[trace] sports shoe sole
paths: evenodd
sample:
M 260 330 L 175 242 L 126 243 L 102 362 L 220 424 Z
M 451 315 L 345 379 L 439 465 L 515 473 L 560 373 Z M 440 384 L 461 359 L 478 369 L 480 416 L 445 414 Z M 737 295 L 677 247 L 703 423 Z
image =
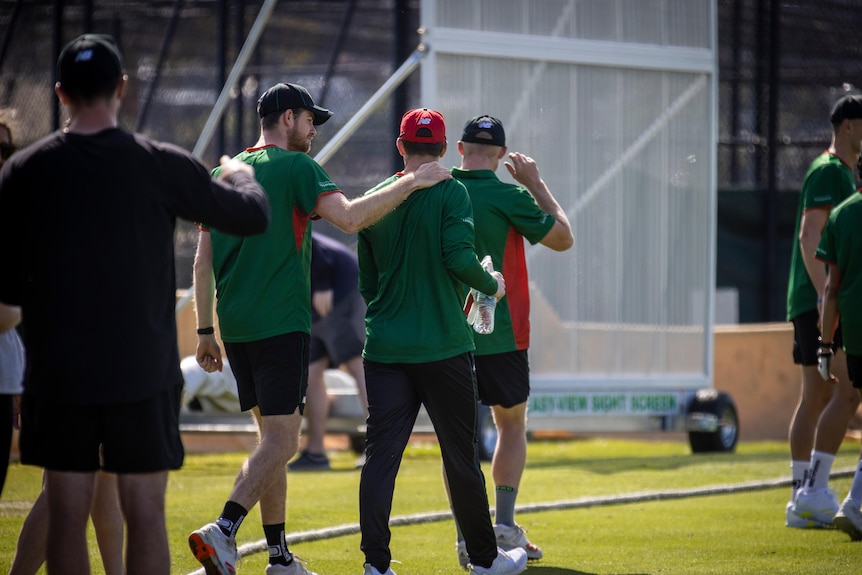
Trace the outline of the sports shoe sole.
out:
M 841 514 L 837 514 L 834 519 L 834 526 L 839 530 L 849 535 L 852 541 L 862 541 L 862 533 L 853 523 L 849 518 Z
M 226 565 L 228 571 L 224 572 L 217 564 L 213 557 L 217 557 L 217 553 L 215 549 L 204 541 L 200 534 L 196 533 L 192 533 L 188 540 L 190 548 L 194 556 L 202 565 L 207 575 L 237 575 L 235 570 L 231 565 Z

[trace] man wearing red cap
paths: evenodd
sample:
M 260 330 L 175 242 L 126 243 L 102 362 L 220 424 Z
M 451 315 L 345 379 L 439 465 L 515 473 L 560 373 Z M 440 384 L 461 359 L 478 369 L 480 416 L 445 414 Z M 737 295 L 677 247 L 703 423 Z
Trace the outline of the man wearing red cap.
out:
M 464 186 L 450 179 L 421 194 L 415 194 L 373 226 L 358 233 L 359 289 L 367 304 L 365 358 L 366 383 L 369 406 L 366 441 L 366 459 L 360 482 L 360 505 L 361 547 L 365 556 L 365 575 L 392 575 L 389 520 L 398 468 L 420 407 L 424 404 L 435 426 L 445 469 L 450 480 L 452 509 L 464 533 L 469 560 L 467 567 L 477 574 L 516 575 L 526 567 L 526 554 L 521 548 L 507 552 L 497 547 L 477 447 L 477 404 L 472 351 L 474 346 L 462 309 L 461 283 L 498 298 L 506 293 L 502 275 L 484 271 L 473 248 L 474 233 L 470 201 Z M 366 194 L 366 199 L 428 165 L 436 165 L 446 151 L 445 122 L 440 112 L 418 108 L 404 114 L 396 147 L 404 159 L 404 169 Z
M 189 534 L 189 546 L 209 575 L 234 575 L 237 560 L 236 533 L 252 507 L 259 502 L 262 524 L 269 550 L 268 575 L 304 575 L 309 572 L 289 551 L 284 539 L 287 484 L 285 466 L 297 451 L 307 387 L 311 320 L 310 264 L 312 248 L 311 220 L 323 217 L 349 234 L 370 225 L 395 208 L 415 191 L 452 177 L 444 167 L 431 164 L 373 194 L 348 201 L 325 172 L 308 154 L 317 128 L 333 115 L 330 111 L 315 104 L 305 87 L 281 82 L 265 91 L 257 103 L 261 130 L 258 142 L 235 157 L 255 168 L 255 174 L 270 199 L 271 225 L 264 234 L 244 238 L 202 228 L 193 271 L 199 341 L 196 356 L 201 367 L 209 372 L 221 369 L 221 349 L 214 336 L 213 309 L 213 283 L 216 291 L 220 334 L 236 380 L 241 409 L 252 411 L 261 439 L 242 467 L 218 519 Z

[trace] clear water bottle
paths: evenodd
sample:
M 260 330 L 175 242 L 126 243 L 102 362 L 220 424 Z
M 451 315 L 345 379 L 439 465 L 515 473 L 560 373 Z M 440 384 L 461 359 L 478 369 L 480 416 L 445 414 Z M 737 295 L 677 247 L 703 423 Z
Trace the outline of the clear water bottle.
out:
M 497 301 L 493 294 L 489 295 L 476 291 L 476 298 L 477 314 L 473 326 L 475 332 L 484 335 L 491 334 L 494 330 L 494 318 L 496 305 Z M 490 256 L 486 255 L 483 259 L 481 263 L 484 269 L 490 273 L 494 271 L 493 264 Z

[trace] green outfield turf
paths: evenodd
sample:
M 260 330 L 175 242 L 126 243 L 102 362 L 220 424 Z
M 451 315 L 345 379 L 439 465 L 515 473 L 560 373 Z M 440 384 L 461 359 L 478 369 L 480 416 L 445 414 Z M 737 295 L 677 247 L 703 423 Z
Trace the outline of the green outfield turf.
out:
M 808 573 L 850 574 L 862 572 L 862 547 L 837 530 L 799 530 L 784 528 L 784 506 L 789 496 L 787 446 L 782 442 L 740 443 L 735 454 L 692 455 L 686 442 L 669 440 L 639 441 L 619 437 L 532 441 L 518 503 L 526 509 L 516 516 L 532 540 L 544 548 L 545 559 L 530 564 L 527 572 L 536 575 L 606 574 L 611 575 L 669 574 Z M 359 471 L 354 469 L 355 453 L 331 452 L 334 471 L 289 474 L 288 535 L 291 551 L 308 561 L 308 567 L 320 575 L 361 575 L 363 561 L 357 532 Z M 440 477 L 440 457 L 435 442 L 412 444 L 406 452 L 397 486 L 393 514 L 403 525 L 393 526 L 393 569 L 400 575 L 460 574 L 454 550 L 454 528 L 445 516 L 448 509 Z M 170 475 L 167 506 L 173 574 L 191 573 L 199 567 L 187 548 L 188 532 L 216 518 L 245 454 L 190 455 L 183 469 Z M 0 507 L 0 571 L 8 572 L 19 528 L 40 487 L 40 470 L 12 464 Z M 842 498 L 848 488 L 860 446 L 848 440 L 838 455 L 832 485 Z M 264 538 L 256 508 L 240 529 L 238 543 L 252 549 Z M 262 574 L 266 563 L 266 553 L 252 552 L 243 559 L 238 572 Z M 96 548 L 92 547 L 93 573 L 103 573 Z M 328 537 L 328 529 L 338 527 L 340 535 Z M 484 468 L 490 486 L 490 466 Z

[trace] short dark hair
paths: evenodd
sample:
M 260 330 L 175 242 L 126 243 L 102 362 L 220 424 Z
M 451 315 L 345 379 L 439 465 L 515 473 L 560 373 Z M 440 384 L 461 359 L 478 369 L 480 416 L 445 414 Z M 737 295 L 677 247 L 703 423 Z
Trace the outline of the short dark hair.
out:
M 402 139 L 402 143 L 404 147 L 405 152 L 409 155 L 430 156 L 438 158 L 442 155 L 446 145 L 446 142 L 429 143 L 422 143 L 407 141 Z
M 287 112 L 287 108 L 286 110 L 273 111 L 261 117 L 260 122 L 261 129 L 268 130 L 274 128 L 278 123 L 281 116 Z M 294 108 L 290 109 L 295 117 L 298 117 L 305 108 Z

